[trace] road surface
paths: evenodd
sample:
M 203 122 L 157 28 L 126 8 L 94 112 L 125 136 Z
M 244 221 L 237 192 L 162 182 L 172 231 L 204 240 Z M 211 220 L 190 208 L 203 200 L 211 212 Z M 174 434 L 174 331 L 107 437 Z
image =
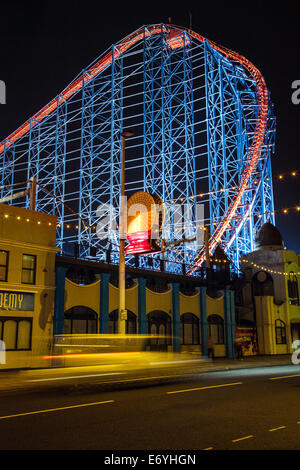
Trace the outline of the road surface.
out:
M 300 408 L 299 403 L 300 367 L 291 366 L 265 367 L 194 374 L 192 378 L 153 383 L 148 386 L 142 382 L 130 387 L 100 389 L 81 392 L 75 390 L 26 393 L 0 397 L 0 450 L 102 450 L 106 451 L 127 450 L 186 450 L 187 454 L 193 451 L 236 450 L 298 450 L 300 446 Z

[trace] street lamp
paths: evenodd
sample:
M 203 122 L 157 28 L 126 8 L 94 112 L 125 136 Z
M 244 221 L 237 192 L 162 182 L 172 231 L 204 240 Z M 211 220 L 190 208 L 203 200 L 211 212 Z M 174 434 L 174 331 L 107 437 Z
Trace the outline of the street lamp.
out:
M 126 236 L 125 229 L 126 206 L 125 201 L 125 146 L 126 138 L 135 135 L 129 130 L 121 132 L 122 149 L 121 154 L 121 183 L 120 206 L 120 242 L 119 265 L 119 299 L 118 322 L 118 334 L 125 334 L 126 328 L 127 312 L 125 306 L 125 240 Z

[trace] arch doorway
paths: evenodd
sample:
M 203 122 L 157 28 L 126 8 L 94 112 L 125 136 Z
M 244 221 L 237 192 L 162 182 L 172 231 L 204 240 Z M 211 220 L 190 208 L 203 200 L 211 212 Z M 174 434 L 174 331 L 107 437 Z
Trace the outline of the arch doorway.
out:
M 131 311 L 127 309 L 127 319 L 125 323 L 125 330 L 126 334 L 136 334 L 137 332 L 137 318 L 135 314 Z M 109 323 L 108 330 L 109 334 L 117 334 L 118 332 L 118 311 L 117 309 L 112 311 L 109 315 Z
M 212 337 L 214 344 L 217 345 L 224 344 L 224 322 L 223 318 L 216 314 L 213 314 L 208 316 L 207 320 L 208 324 L 208 335 Z
M 171 323 L 171 319 L 169 315 L 162 311 L 156 310 L 147 314 L 147 323 L 148 335 L 161 336 L 161 338 L 154 338 L 150 340 L 150 350 L 158 350 L 162 351 L 167 350 L 168 346 L 172 344 L 172 340 L 171 338 L 172 332 Z
M 200 322 L 199 318 L 195 315 L 191 313 L 183 313 L 180 318 L 181 322 L 180 326 L 181 338 L 181 345 L 200 345 Z
M 75 306 L 65 311 L 64 316 L 64 334 L 93 334 L 97 333 L 97 323 L 98 325 L 97 317 L 98 317 L 96 312 L 88 307 L 82 306 Z

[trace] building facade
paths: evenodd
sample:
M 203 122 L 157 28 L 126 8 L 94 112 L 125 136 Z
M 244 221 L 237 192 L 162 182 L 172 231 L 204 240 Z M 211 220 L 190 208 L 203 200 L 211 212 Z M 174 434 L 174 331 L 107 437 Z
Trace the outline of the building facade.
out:
M 255 242 L 255 251 L 243 256 L 243 285 L 241 291 L 241 296 L 237 296 L 236 305 L 238 324 L 243 326 L 256 327 L 257 354 L 291 354 L 293 350 L 292 345 L 294 341 L 300 339 L 300 310 L 299 293 L 300 287 L 299 280 L 300 276 L 299 255 L 292 251 L 285 248 L 281 235 L 277 228 L 267 221 L 261 228 L 257 235 Z
M 55 285 L 56 229 L 56 217 L 10 205 L 0 204 L 0 332 L 1 346 L 0 369 L 7 369 L 40 367 L 44 366 L 43 355 L 49 351 L 53 334 L 53 320 Z
M 126 334 L 144 334 L 161 335 L 165 337 L 165 344 L 158 340 L 161 349 L 177 352 L 186 351 L 207 355 L 207 337 L 212 336 L 215 347 L 215 355 L 233 357 L 234 353 L 233 348 L 235 325 L 234 292 L 213 279 L 209 282 L 168 273 L 157 273 L 128 267 L 126 282 L 126 307 L 127 313 Z M 109 333 L 118 333 L 118 283 L 117 266 L 72 259 L 57 257 L 56 264 L 57 287 L 55 301 L 54 334 Z
M 300 339 L 299 256 L 284 247 L 282 239 L 277 229 L 268 222 L 257 235 L 255 251 L 243 256 L 243 277 L 230 279 L 229 260 L 218 246 L 212 259 L 210 268 L 203 271 L 202 275 L 191 277 L 130 267 L 126 268 L 126 333 L 160 335 L 165 339 L 152 342 L 152 347 L 175 352 L 186 351 L 207 355 L 207 342 L 209 335 L 213 339 L 216 357 L 235 357 L 234 342 L 238 334 L 251 336 L 245 354 L 292 354 L 292 342 Z M 44 359 L 52 350 L 54 336 L 61 334 L 118 333 L 118 266 L 114 265 L 58 255 L 56 245 L 56 217 L 10 205 L 0 204 L 0 369 L 46 367 L 50 364 Z

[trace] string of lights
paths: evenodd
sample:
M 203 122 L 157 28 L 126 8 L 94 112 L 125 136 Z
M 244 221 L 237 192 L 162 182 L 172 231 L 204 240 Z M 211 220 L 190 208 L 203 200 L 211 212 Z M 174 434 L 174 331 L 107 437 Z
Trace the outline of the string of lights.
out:
M 90 229 L 95 231 L 97 227 L 97 224 L 93 224 L 89 225 L 82 217 L 67 204 L 38 183 L 36 183 L 39 187 L 55 198 L 69 210 L 79 219 L 81 220 L 85 228 L 86 229 Z M 275 209 L 272 214 L 278 213 L 287 214 L 291 212 L 296 213 L 300 213 L 300 204 L 296 205 L 285 208 Z M 77 230 L 79 229 L 78 223 L 62 222 L 58 222 L 57 227 L 65 226 L 63 228 Z M 1 188 L 0 189 L 7 189 L 11 187 L 20 186 L 30 183 L 30 181 L 24 181 L 26 182 L 19 183 Z M 207 193 L 202 193 L 189 197 L 192 199 L 199 197 L 203 197 L 207 195 L 216 193 L 212 191 Z M 187 228 L 183 225 L 181 228 L 175 229 L 178 230 Z M 258 217 L 261 217 L 265 214 L 257 214 Z M 217 225 L 217 222 L 213 222 L 213 225 Z M 181 198 L 180 201 L 181 203 L 183 198 Z M 298 172 L 292 172 L 296 174 Z M 230 188 L 230 189 L 234 189 L 234 187 Z M 227 187 L 227 191 L 230 190 Z M 118 226 L 115 227 L 118 229 Z
M 98 225 L 94 224 L 90 225 L 83 220 L 81 216 L 77 213 L 67 204 L 38 183 L 37 184 L 40 188 L 48 193 L 55 198 L 68 209 L 76 216 L 76 218 L 80 219 L 86 229 L 90 229 L 96 231 Z M 286 214 L 293 212 L 300 213 L 300 205 L 290 207 L 278 209 L 273 211 L 273 213 L 281 213 Z M 62 224 L 66 229 L 71 230 L 78 230 L 79 226 L 78 223 L 69 223 L 59 222 L 56 227 L 61 227 Z M 259 268 L 271 273 L 284 275 L 288 275 L 289 273 L 273 270 L 264 266 L 260 266 L 256 264 L 251 262 L 254 267 Z M 294 177 L 299 175 L 299 170 L 294 170 L 296 171 L 282 173 L 277 176 L 280 181 L 288 176 Z M 23 217 L 25 222 L 35 221 L 39 225 L 46 223 L 50 226 L 53 224 L 50 222 L 43 222 L 40 220 L 32 219 L 29 217 Z M 25 181 L 23 182 L 4 187 L 7 189 L 12 187 L 21 186 L 25 186 L 31 183 L 30 181 Z M 224 264 L 231 262 L 228 260 L 211 258 L 210 262 Z M 197 197 L 204 198 L 202 197 L 215 193 L 212 191 L 210 192 L 197 194 L 189 197 L 193 199 Z M 180 255 L 181 251 L 181 247 L 177 247 L 179 248 L 175 248 L 175 252 Z M 8 214 L 4 214 L 4 219 L 7 219 L 12 216 Z M 16 219 L 21 221 L 22 217 L 21 216 L 17 216 Z M 235 187 L 225 189 L 228 191 L 231 189 L 234 191 Z M 185 229 L 184 224 L 180 229 Z M 213 222 L 213 226 L 217 224 L 217 222 Z M 249 262 L 246 260 L 242 260 L 242 262 Z M 182 202 L 182 198 L 177 202 Z M 262 216 L 264 214 L 258 214 L 258 216 Z M 118 229 L 117 225 L 115 229 Z
M 276 176 L 277 179 L 282 180 L 288 177 L 295 177 L 299 176 L 300 172 L 299 170 L 293 170 L 293 171 L 281 173 L 277 175 Z
M 300 275 L 300 271 L 296 272 L 293 271 L 289 272 L 284 271 L 280 271 L 264 266 L 258 264 L 253 262 L 246 259 L 245 259 L 240 260 L 244 263 L 250 264 L 254 267 L 261 270 L 268 272 L 272 274 L 284 275 L 285 276 L 290 276 L 291 272 L 294 275 Z
M 241 259 L 242 263 L 249 264 L 255 268 L 274 274 L 288 276 L 290 275 L 290 272 L 276 270 L 256 263 L 252 261 L 245 259 Z M 10 218 L 14 218 L 19 221 L 27 222 L 35 222 L 38 226 L 42 225 L 53 226 L 52 222 L 42 222 L 41 220 L 30 217 L 21 217 L 20 215 L 14 216 L 4 213 L 3 216 L 5 221 Z M 211 257 L 209 262 L 222 265 L 227 265 L 231 263 L 231 261 L 227 259 L 220 259 Z M 300 275 L 300 271 L 296 272 L 292 271 L 293 275 Z M 177 263 L 173 260 L 169 261 L 166 258 L 166 262 L 172 262 Z M 175 249 L 176 252 L 180 253 L 180 249 Z M 96 227 L 91 227 L 94 228 Z
M 215 195 L 221 192 L 232 191 L 236 190 L 239 186 L 233 186 L 225 188 L 221 188 L 217 191 L 213 191 L 203 192 L 193 195 L 189 196 L 190 197 L 186 199 L 182 197 L 176 200 L 173 200 L 172 203 L 178 203 L 188 199 L 193 200 L 196 198 L 203 198 L 210 195 Z M 282 180 L 287 178 L 288 177 L 292 177 L 294 178 L 300 175 L 300 170 L 292 170 L 294 171 L 285 172 L 274 176 L 274 178 L 279 180 L 282 181 Z M 254 180 L 253 183 L 256 186 L 258 183 L 258 181 Z
M 203 192 L 192 195 L 187 198 L 182 197 L 178 199 L 172 201 L 173 204 L 179 203 L 188 200 L 192 200 L 199 198 L 204 202 L 206 202 L 205 197 L 211 195 L 215 195 L 221 192 L 225 192 L 232 191 L 236 190 L 238 186 L 230 186 L 232 187 L 222 188 L 216 191 Z M 295 170 L 287 172 L 281 173 L 275 176 L 275 179 L 282 180 L 289 176 L 290 177 L 296 177 L 300 175 L 300 170 Z M 283 209 L 274 210 L 272 213 L 279 212 L 287 213 L 288 210 L 294 209 L 299 212 L 300 210 L 300 205 L 297 206 Z M 0 190 L 7 189 L 16 186 L 25 185 L 31 182 L 26 180 L 25 182 L 13 184 L 13 185 L 2 187 L 0 187 Z M 63 204 L 76 215 L 80 218 L 82 217 L 77 213 L 64 202 L 60 200 L 59 202 Z M 54 197 L 58 199 L 58 198 L 37 182 L 38 187 L 39 186 L 48 193 Z M 85 228 L 91 228 L 91 226 L 84 222 Z M 252 184 L 257 185 L 258 181 L 254 180 Z

